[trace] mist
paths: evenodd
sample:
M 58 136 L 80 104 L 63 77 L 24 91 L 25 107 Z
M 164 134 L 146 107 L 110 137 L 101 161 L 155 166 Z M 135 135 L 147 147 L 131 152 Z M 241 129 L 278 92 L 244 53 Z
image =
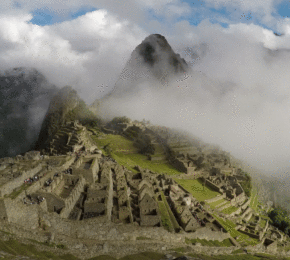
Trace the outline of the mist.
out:
M 33 6 L 31 1 L 20 1 L 25 8 L 12 11 L 10 6 L 0 17 L 0 69 L 4 70 L 17 67 L 30 67 L 36 69 L 45 76 L 48 81 L 58 87 L 69 85 L 75 88 L 88 105 L 110 93 L 114 88 L 121 90 L 126 85 L 130 92 L 106 103 L 105 116 L 111 117 L 121 115 L 140 120 L 144 118 L 154 124 L 182 128 L 210 143 L 218 144 L 236 157 L 247 161 L 265 173 L 274 173 L 284 174 L 290 166 L 288 157 L 289 147 L 289 76 L 290 22 L 289 18 L 274 20 L 269 18 L 273 8 L 272 2 L 267 1 L 267 13 L 265 17 L 259 3 L 255 3 L 255 8 L 260 14 L 252 21 L 242 23 L 239 18 L 227 19 L 219 17 L 220 21 L 229 23 L 227 29 L 205 17 L 211 14 L 206 8 L 198 9 L 192 8 L 186 3 L 174 1 L 170 4 L 160 1 L 156 4 L 150 1 L 145 5 L 137 1 L 134 5 L 141 15 L 128 17 L 117 5 L 106 6 L 102 1 L 91 5 L 99 9 L 73 19 L 45 26 L 39 26 L 31 23 Z M 137 80 L 128 79 L 121 83 L 120 78 L 133 50 L 147 35 L 157 33 L 164 35 L 174 51 L 187 61 L 190 68 L 187 74 L 181 77 L 168 79 L 166 83 L 154 80 L 153 76 L 141 78 Z M 36 104 L 31 106 L 31 129 L 38 129 L 44 113 Z M 198 11 L 204 14 L 203 21 L 197 25 L 190 24 L 186 19 L 188 14 L 198 16 Z M 73 9 L 77 10 L 84 2 L 74 1 Z M 267 27 L 272 29 L 265 29 L 260 23 L 267 16 Z M 149 10 L 163 19 L 155 19 L 148 15 Z M 243 5 L 242 12 L 254 9 L 247 5 Z M 274 29 L 284 35 L 279 37 L 274 34 Z M 53 1 L 52 10 L 57 10 L 57 3 Z M 236 5 L 234 15 L 241 11 Z M 178 13 L 174 11 L 176 6 L 179 6 Z M 213 1 L 207 1 L 209 7 Z M 255 18 L 255 10 L 251 13 Z M 70 10 L 65 10 L 66 16 Z
M 172 79 L 168 82 L 166 87 L 151 76 L 136 80 L 122 78 L 116 83 L 117 95 L 105 101 L 102 108 L 106 117 L 121 116 L 125 115 L 133 119 L 141 120 L 144 118 L 154 124 L 183 129 L 201 138 L 206 142 L 220 145 L 223 149 L 230 152 L 236 157 L 247 162 L 265 173 L 282 172 L 287 170 L 290 165 L 288 153 L 290 140 L 289 101 L 289 91 L 288 87 L 290 66 L 288 61 L 290 57 L 290 53 L 287 47 L 285 37 L 277 37 L 272 32 L 253 25 L 249 26 L 252 34 L 260 37 L 245 37 L 250 34 L 243 25 L 231 26 L 227 29 L 205 22 L 199 25 L 196 29 L 191 31 L 197 35 L 195 40 L 187 40 L 186 44 L 175 44 L 175 50 L 179 50 L 182 55 L 187 49 L 187 55 L 183 55 L 187 62 L 192 65 L 187 75 Z M 123 87 L 127 95 L 121 95 Z

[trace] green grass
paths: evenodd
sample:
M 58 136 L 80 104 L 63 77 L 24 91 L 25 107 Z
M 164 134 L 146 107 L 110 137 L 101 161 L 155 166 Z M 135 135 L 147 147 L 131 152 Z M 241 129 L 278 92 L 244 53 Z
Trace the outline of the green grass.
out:
M 252 193 L 251 197 L 250 206 L 255 212 L 258 212 L 258 198 L 256 188 L 253 187 L 252 190 L 251 195 Z
M 223 226 L 226 231 L 230 233 L 230 235 L 234 238 L 239 237 L 237 240 L 239 243 L 247 245 L 256 245 L 260 242 L 258 240 L 250 237 L 236 230 L 235 231 L 236 224 L 231 221 L 227 219 L 223 219 L 219 217 L 214 214 L 212 214 L 215 219 L 219 221 L 219 223 Z
M 171 219 L 168 212 L 166 207 L 163 201 L 160 201 L 158 202 L 159 210 L 161 217 L 162 226 L 167 230 L 171 232 L 174 231 L 173 224 L 172 226 Z
M 221 212 L 225 214 L 230 214 L 238 210 L 238 208 L 234 206 L 230 206 L 230 207 L 223 209 Z
M 174 215 L 171 210 L 169 205 L 168 204 L 164 194 L 162 190 L 161 192 L 161 197 L 163 201 L 165 206 L 166 206 L 168 214 L 169 214 L 170 218 L 172 224 L 174 229 L 177 230 L 181 229 L 180 228 L 180 227 Z
M 206 203 L 213 209 L 214 209 L 220 204 L 226 201 L 225 199 L 221 199 L 214 202 L 210 203 Z
M 138 165 L 142 168 L 146 168 L 154 172 L 159 173 L 165 173 L 169 175 L 174 175 L 182 173 L 169 164 L 166 160 L 156 161 L 149 161 L 147 156 L 138 153 L 138 149 L 133 145 L 133 141 L 131 141 L 122 136 L 118 135 L 114 135 L 108 134 L 109 135 L 102 134 L 99 138 L 95 136 L 92 136 L 93 139 L 105 155 L 109 155 L 107 151 L 101 148 L 109 144 L 111 151 L 111 155 L 119 164 L 123 165 L 131 171 L 136 172 L 134 166 Z M 159 147 L 157 152 L 161 152 L 161 148 Z
M 115 260 L 117 259 L 108 255 L 101 255 L 99 256 L 87 259 L 88 260 Z
M 174 179 L 176 182 L 182 186 L 196 198 L 197 200 L 202 201 L 213 198 L 221 194 L 215 191 L 206 186 L 203 186 L 202 181 L 198 180 L 200 179 L 192 180 Z
M 142 253 L 136 254 L 123 257 L 118 260 L 122 260 L 152 260 L 159 260 L 163 258 L 164 258 L 164 254 L 152 252 L 144 252 Z
M 11 199 L 15 199 L 19 194 L 30 187 L 30 185 L 28 184 L 22 184 L 22 185 L 14 190 L 9 196 Z
M 230 254 L 236 255 L 234 254 L 239 254 L 244 253 L 244 250 L 242 249 L 238 249 L 234 251 Z
M 139 237 L 137 237 L 136 240 L 150 240 L 150 238 L 145 237 L 141 236 Z
M 15 240 L 9 239 L 11 240 L 5 241 L 1 241 L 0 239 L 0 251 L 3 251 L 13 255 L 18 255 L 32 257 L 33 259 L 46 260 L 50 259 L 55 260 L 78 260 L 79 258 L 72 256 L 74 255 L 67 254 L 60 256 L 54 255 L 53 253 L 46 251 L 38 251 L 33 244 L 23 244 Z
M 235 246 L 232 243 L 230 239 L 226 239 L 221 242 L 217 241 L 219 240 L 214 240 L 196 239 L 189 239 L 185 238 L 185 242 L 188 244 L 192 244 L 194 245 L 198 243 L 199 243 L 203 246 L 221 247 L 228 247 Z

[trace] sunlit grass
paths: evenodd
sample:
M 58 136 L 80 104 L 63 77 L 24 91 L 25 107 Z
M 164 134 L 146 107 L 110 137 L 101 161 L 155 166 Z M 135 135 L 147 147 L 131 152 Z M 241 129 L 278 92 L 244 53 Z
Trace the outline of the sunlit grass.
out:
M 105 155 L 108 155 L 108 153 L 105 149 L 101 148 L 108 145 L 111 150 L 111 156 L 120 164 L 124 166 L 135 173 L 137 171 L 133 168 L 138 165 L 142 168 L 146 169 L 146 168 L 152 171 L 160 174 L 165 173 L 163 174 L 174 175 L 182 173 L 176 169 L 172 166 L 165 160 L 156 161 L 152 161 L 148 160 L 147 156 L 138 153 L 138 149 L 133 145 L 133 141 L 129 140 L 124 137 L 119 135 L 104 134 L 99 137 L 94 136 L 92 137 L 95 142 Z M 161 147 L 156 144 L 157 152 L 161 152 Z
M 202 182 L 202 181 L 198 179 L 194 180 L 189 180 L 179 179 L 175 178 L 174 180 L 183 187 L 194 196 L 197 200 L 202 201 L 213 198 L 221 194 L 215 191 L 214 191 L 205 185 L 205 187 Z

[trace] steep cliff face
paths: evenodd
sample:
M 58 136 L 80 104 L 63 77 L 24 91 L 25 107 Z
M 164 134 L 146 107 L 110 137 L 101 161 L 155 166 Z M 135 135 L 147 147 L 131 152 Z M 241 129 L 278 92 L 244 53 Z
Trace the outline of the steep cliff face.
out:
M 42 125 L 38 140 L 34 149 L 38 150 L 47 149 L 49 143 L 52 138 L 59 128 L 67 122 L 71 121 L 78 120 L 85 125 L 90 123 L 95 125 L 98 121 L 98 118 L 89 111 L 84 101 L 79 97 L 77 93 L 73 88 L 69 86 L 65 86 L 53 97 L 50 103 Z
M 41 73 L 34 69 L 28 68 L 16 68 L 0 72 L 0 154 L 0 158 L 6 156 L 14 156 L 18 154 L 23 153 L 29 150 L 37 139 L 38 134 L 46 111 L 53 95 L 57 92 L 57 88 L 46 80 L 46 79 Z

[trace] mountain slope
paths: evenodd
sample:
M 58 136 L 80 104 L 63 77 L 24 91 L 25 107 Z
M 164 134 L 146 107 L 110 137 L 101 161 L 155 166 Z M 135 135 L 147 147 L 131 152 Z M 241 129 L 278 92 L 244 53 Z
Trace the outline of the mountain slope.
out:
M 43 75 L 35 69 L 27 68 L 16 68 L 0 72 L 0 154 L 0 158 L 6 156 L 13 156 L 17 154 L 25 152 L 30 149 L 33 144 L 36 140 L 46 111 L 48 107 L 50 100 L 57 90 L 56 86 L 49 83 Z
M 92 122 L 98 122 L 98 118 L 89 111 L 84 101 L 79 97 L 77 93 L 73 88 L 69 86 L 65 86 L 53 97 L 51 101 L 43 122 L 35 148 L 37 150 L 45 149 L 53 136 L 61 126 L 63 126 L 66 122 L 78 120 L 85 125 Z

